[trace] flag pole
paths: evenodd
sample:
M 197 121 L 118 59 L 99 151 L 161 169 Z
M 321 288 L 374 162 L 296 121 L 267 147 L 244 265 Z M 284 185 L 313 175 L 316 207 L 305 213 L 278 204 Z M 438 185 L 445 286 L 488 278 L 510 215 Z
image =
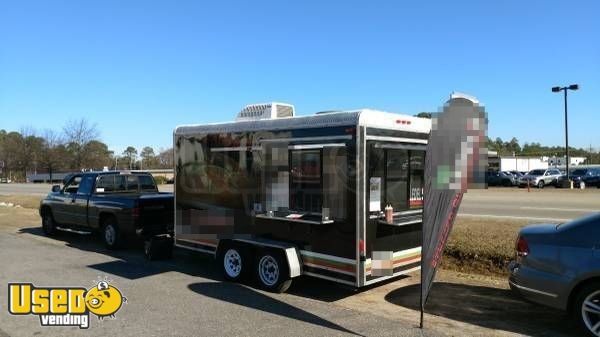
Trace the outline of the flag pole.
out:
M 423 266 L 424 266 L 423 259 L 423 252 L 424 236 L 424 232 L 423 221 L 421 227 L 421 256 L 420 267 L 421 265 L 420 274 L 420 301 L 419 305 L 420 309 L 420 318 L 419 329 L 423 329 L 424 312 L 423 295 L 423 284 L 424 279 Z M 426 196 L 424 194 L 423 196 L 423 214 L 424 216 L 426 211 L 425 208 L 425 200 Z M 423 215 L 423 219 L 425 218 Z

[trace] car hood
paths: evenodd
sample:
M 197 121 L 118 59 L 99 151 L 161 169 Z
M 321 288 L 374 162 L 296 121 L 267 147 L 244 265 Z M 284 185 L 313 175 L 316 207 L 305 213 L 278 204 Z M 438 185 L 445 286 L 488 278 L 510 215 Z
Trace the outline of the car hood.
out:
M 557 229 L 557 223 L 549 223 L 545 224 L 538 224 L 530 225 L 526 226 L 521 229 L 520 234 L 525 235 L 531 235 L 544 234 L 555 233 Z
M 541 176 L 527 175 L 525 175 L 520 178 L 522 179 L 535 179 Z

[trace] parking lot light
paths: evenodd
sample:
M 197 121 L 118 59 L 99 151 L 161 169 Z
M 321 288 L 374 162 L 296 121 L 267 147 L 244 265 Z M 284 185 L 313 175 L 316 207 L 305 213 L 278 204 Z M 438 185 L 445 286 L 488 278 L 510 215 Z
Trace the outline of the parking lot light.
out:
M 568 134 L 568 123 L 567 94 L 568 90 L 578 90 L 579 88 L 578 84 L 571 84 L 571 85 L 563 87 L 556 86 L 552 88 L 552 92 L 557 92 L 564 91 L 564 100 L 565 122 L 565 146 L 566 168 L 566 175 L 567 181 L 571 182 L 569 174 L 569 157 Z M 571 183 L 571 188 L 573 188 L 572 181 Z

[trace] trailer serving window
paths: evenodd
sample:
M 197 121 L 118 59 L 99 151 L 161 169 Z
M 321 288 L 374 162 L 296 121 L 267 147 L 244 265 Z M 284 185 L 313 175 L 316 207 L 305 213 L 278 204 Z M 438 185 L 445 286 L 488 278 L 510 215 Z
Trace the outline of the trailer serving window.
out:
M 409 209 L 422 207 L 423 194 L 425 146 L 399 143 L 382 143 L 371 141 L 368 144 L 369 195 L 369 211 L 373 213 L 383 211 L 387 205 L 392 205 L 394 212 L 404 211 Z
M 300 220 L 315 221 L 321 223 L 331 222 L 335 219 L 346 219 L 347 156 L 345 144 L 313 144 L 291 145 L 283 143 L 269 145 L 265 147 L 265 164 L 264 168 L 265 176 L 265 199 L 266 211 L 268 215 L 282 217 L 292 220 Z

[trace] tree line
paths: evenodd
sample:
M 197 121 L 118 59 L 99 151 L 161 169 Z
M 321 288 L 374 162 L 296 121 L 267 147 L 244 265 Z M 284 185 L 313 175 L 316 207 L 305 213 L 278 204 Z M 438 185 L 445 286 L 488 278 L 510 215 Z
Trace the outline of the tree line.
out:
M 492 139 L 488 137 L 487 140 L 487 146 L 489 150 L 497 152 L 499 156 L 524 156 L 531 157 L 535 156 L 562 157 L 565 155 L 565 146 L 544 146 L 537 142 L 525 143 L 521 146 L 517 138 L 513 137 L 510 140 L 506 141 L 499 137 Z M 587 149 L 583 148 L 577 148 L 569 146 L 569 156 L 574 157 L 586 157 L 585 164 L 600 164 L 600 154 L 597 149 L 594 151 L 591 146 Z M 421 112 L 415 115 L 417 117 L 428 118 L 432 118 L 434 113 L 430 112 Z
M 495 151 L 502 156 L 547 156 L 551 157 L 554 156 L 561 157 L 565 155 L 565 146 L 544 146 L 537 142 L 525 143 L 521 146 L 517 138 L 514 137 L 508 141 L 503 140 L 498 136 L 495 140 L 488 138 L 488 150 Z M 600 164 L 600 153 L 596 150 L 592 149 L 591 146 L 587 149 L 583 148 L 577 148 L 569 146 L 569 156 L 574 157 L 585 157 L 586 159 L 585 164 Z
M 101 170 L 106 167 L 110 169 L 148 169 L 173 168 L 173 154 L 172 149 L 161 150 L 157 152 L 150 146 L 144 147 L 139 153 L 133 146 L 129 146 L 123 153 L 116 153 L 110 150 L 107 145 L 100 140 L 98 127 L 85 119 L 69 120 L 59 132 L 49 129 L 40 131 L 30 128 L 23 128 L 19 131 L 7 131 L 0 128 L 0 177 L 9 177 L 15 181 L 24 181 L 29 173 L 42 173 L 73 172 L 85 170 Z

